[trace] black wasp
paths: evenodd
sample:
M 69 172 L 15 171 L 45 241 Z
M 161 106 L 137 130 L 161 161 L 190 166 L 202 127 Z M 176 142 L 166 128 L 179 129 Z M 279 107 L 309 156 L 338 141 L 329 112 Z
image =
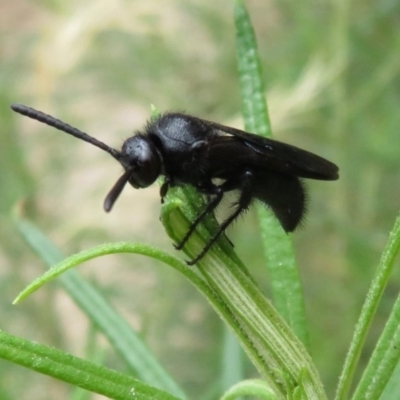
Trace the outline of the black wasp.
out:
M 338 180 L 338 167 L 327 160 L 314 154 L 290 145 L 181 113 L 168 112 L 146 124 L 145 129 L 124 141 L 121 151 L 116 150 L 83 132 L 53 117 L 23 105 L 15 104 L 11 106 L 14 111 L 49 125 L 85 141 L 107 152 L 121 164 L 125 171 L 115 184 L 104 201 L 104 211 L 110 211 L 127 182 L 136 189 L 148 187 L 161 175 L 165 176 L 165 181 L 160 190 L 161 198 L 166 195 L 169 187 L 177 185 L 190 184 L 208 199 L 208 204 L 192 224 L 189 230 L 176 248 L 181 250 L 205 215 L 213 212 L 220 203 L 225 192 L 238 191 L 238 199 L 233 205 L 233 212 L 220 225 L 217 231 L 198 255 L 187 264 L 193 265 L 204 256 L 216 240 L 241 213 L 248 209 L 255 198 L 269 206 L 286 232 L 293 232 L 302 219 L 306 210 L 306 193 L 300 178 L 306 178 L 320 180 Z M 216 184 L 216 179 L 222 183 Z

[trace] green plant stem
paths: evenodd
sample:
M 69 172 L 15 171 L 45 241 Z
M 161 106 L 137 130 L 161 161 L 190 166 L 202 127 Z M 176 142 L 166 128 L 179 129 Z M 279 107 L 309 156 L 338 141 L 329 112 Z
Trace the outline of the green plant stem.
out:
M 294 388 L 301 386 L 310 399 L 324 399 L 325 395 L 316 370 L 304 346 L 260 291 L 245 269 L 235 262 L 235 258 L 230 256 L 232 252 L 225 253 L 219 249 L 217 243 L 210 251 L 196 266 L 214 295 L 210 302 L 219 314 L 236 334 L 243 347 L 263 378 L 267 380 L 270 385 L 281 398 L 285 398 Z M 187 230 L 191 222 L 190 216 L 196 212 L 187 214 L 184 211 L 191 205 L 190 201 L 181 201 L 186 207 L 180 207 L 177 202 L 175 207 L 169 206 L 167 198 L 162 213 L 162 221 L 172 239 L 178 241 Z M 199 233 L 195 232 L 189 244 L 184 248 L 185 252 L 191 256 L 201 249 L 209 238 L 201 237 Z

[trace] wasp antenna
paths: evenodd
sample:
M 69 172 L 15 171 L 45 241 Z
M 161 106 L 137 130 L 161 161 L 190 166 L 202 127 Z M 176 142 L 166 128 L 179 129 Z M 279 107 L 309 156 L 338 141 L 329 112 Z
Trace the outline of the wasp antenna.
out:
M 114 149 L 102 142 L 80 130 L 62 121 L 42 112 L 27 106 L 19 104 L 12 104 L 10 108 L 14 111 L 30 118 L 46 124 L 59 130 L 69 134 L 77 138 L 85 141 L 105 151 L 119 161 L 121 158 L 121 154 L 118 150 Z
M 111 211 L 112 208 L 115 202 L 118 198 L 133 172 L 130 168 L 124 172 L 124 173 L 117 181 L 105 198 L 103 205 L 104 210 L 107 212 Z

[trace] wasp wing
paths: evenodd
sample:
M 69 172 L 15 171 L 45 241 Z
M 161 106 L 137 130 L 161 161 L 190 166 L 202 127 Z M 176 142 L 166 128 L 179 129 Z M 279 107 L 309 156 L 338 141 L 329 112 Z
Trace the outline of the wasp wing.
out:
M 338 167 L 333 163 L 315 154 L 288 144 L 254 134 L 249 133 L 238 129 L 222 125 L 211 121 L 207 121 L 214 129 L 233 136 L 243 141 L 243 144 L 257 153 L 265 157 L 265 167 L 278 172 L 299 177 L 320 180 L 334 180 L 338 179 Z

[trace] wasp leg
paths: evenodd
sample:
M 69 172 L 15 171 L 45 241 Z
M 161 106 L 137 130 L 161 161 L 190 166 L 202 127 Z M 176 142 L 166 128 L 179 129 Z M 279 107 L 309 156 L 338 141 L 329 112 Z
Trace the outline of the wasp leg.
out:
M 193 259 L 187 262 L 188 265 L 193 265 L 199 261 L 208 251 L 219 237 L 228 227 L 243 211 L 247 210 L 250 204 L 253 197 L 253 185 L 252 174 L 250 171 L 246 171 L 246 173 L 241 176 L 240 183 L 238 190 L 240 190 L 240 196 L 238 200 L 236 209 L 234 211 L 225 221 L 220 224 L 218 231 L 214 235 L 209 241 L 200 253 Z
M 181 250 L 187 242 L 195 230 L 196 228 L 206 215 L 213 212 L 218 205 L 221 201 L 223 197 L 224 191 L 221 186 L 215 186 L 215 197 L 211 198 L 204 209 L 201 213 L 192 224 L 187 232 L 181 241 L 176 245 L 174 245 L 177 250 Z

